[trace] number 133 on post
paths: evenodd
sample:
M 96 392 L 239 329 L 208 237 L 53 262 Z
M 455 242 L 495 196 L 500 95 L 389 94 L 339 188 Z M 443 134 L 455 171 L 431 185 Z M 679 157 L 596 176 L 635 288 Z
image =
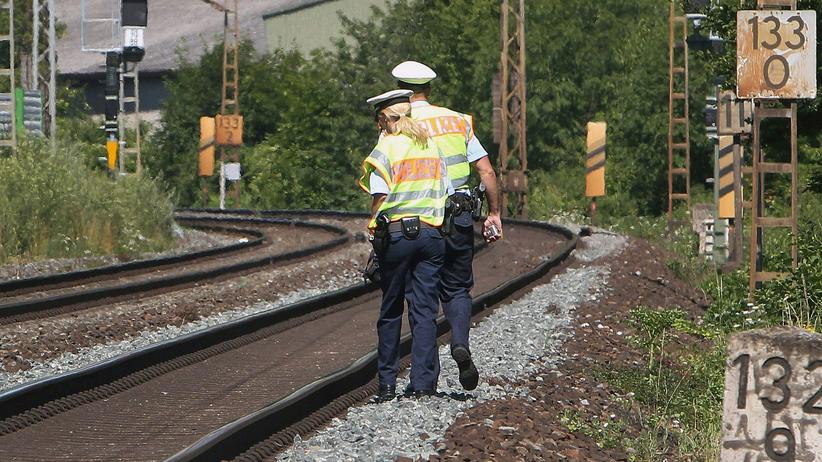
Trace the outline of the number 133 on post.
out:
M 783 98 L 787 99 L 816 98 L 816 11 L 786 11 L 749 10 L 737 12 L 737 94 L 739 98 Z

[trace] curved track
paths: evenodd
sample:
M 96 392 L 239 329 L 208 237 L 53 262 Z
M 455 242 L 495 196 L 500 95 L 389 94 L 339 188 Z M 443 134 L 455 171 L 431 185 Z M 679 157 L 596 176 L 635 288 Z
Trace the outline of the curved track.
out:
M 367 358 L 376 342 L 373 328 L 380 296 L 373 286 L 359 285 L 167 342 L 71 374 L 20 387 L 0 395 L 0 460 L 155 460 L 168 457 L 212 431 L 268 405 L 287 399 L 304 412 L 334 398 L 317 389 L 317 381 L 350 368 L 353 362 L 359 365 L 350 382 L 374 375 Z M 506 240 L 477 256 L 475 261 L 477 305 L 476 310 L 498 301 L 543 274 L 573 248 L 574 237 L 547 231 L 543 226 L 519 222 L 506 225 Z M 309 395 L 312 405 L 294 398 Z M 306 384 L 315 392 L 305 394 Z M 247 446 L 256 442 L 252 440 L 239 444 Z M 547 254 L 556 257 L 546 262 Z M 340 386 L 338 392 L 349 391 Z
M 162 292 L 205 281 L 220 279 L 279 262 L 309 256 L 348 243 L 352 237 L 345 229 L 338 226 L 284 218 L 225 217 L 193 217 L 179 216 L 179 222 L 199 227 L 242 234 L 251 237 L 247 241 L 208 250 L 81 271 L 12 281 L 0 284 L 0 325 L 63 314 L 103 304 Z M 305 229 L 303 244 L 288 243 L 296 248 L 285 249 L 273 237 L 279 234 L 292 233 L 294 228 Z

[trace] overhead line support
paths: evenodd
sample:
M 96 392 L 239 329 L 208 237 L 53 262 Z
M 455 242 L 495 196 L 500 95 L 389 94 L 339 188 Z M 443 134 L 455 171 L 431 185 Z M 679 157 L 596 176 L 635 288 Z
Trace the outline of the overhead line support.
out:
M 500 33 L 501 54 L 500 61 L 499 106 L 499 142 L 500 146 L 499 155 L 501 210 L 504 215 L 508 215 L 509 194 L 514 194 L 516 198 L 513 215 L 517 217 L 528 217 L 527 202 L 528 183 L 526 174 L 527 170 L 526 119 L 526 68 L 525 45 L 525 0 L 501 0 Z

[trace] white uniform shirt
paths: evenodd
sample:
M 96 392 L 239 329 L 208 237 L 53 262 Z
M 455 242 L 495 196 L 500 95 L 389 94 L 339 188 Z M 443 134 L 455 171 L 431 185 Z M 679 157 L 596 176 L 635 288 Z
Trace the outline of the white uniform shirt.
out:
M 467 156 L 468 162 L 475 162 L 484 157 L 488 156 L 487 152 L 476 137 L 472 127 L 470 134 L 470 136 L 467 142 Z M 428 101 L 415 101 L 411 103 L 412 109 L 431 105 Z

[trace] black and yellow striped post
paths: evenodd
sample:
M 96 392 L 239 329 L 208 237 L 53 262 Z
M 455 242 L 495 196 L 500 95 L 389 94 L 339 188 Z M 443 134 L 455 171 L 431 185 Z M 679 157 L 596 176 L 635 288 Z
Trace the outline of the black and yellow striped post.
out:
M 589 122 L 587 125 L 587 146 L 586 169 L 586 197 L 591 197 L 591 219 L 593 224 L 596 216 L 596 197 L 605 196 L 605 182 L 606 136 L 607 124 L 604 122 Z
M 718 218 L 723 219 L 727 218 L 736 219 L 735 200 L 735 185 L 736 181 L 734 163 L 734 153 L 735 145 L 733 136 L 719 136 L 718 177 Z
M 198 164 L 198 174 L 201 178 L 201 184 L 203 195 L 203 206 L 207 208 L 208 204 L 209 190 L 207 177 L 213 176 L 215 159 L 215 141 L 216 123 L 214 117 L 200 117 L 200 138 Z

